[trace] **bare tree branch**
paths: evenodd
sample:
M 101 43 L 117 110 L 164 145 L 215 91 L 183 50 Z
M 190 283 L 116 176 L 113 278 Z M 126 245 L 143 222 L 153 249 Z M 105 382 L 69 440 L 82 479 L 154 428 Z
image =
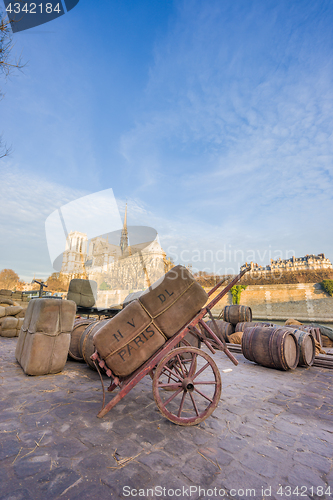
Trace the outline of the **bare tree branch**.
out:
M 12 59 L 14 45 L 12 39 L 12 32 L 9 19 L 0 8 L 0 76 L 4 76 L 5 79 L 16 70 L 22 70 L 23 66 L 21 55 L 16 59 Z M 7 146 L 3 142 L 1 134 L 0 137 L 0 159 L 10 155 L 12 148 Z M 0 101 L 3 97 L 3 93 L 0 87 Z

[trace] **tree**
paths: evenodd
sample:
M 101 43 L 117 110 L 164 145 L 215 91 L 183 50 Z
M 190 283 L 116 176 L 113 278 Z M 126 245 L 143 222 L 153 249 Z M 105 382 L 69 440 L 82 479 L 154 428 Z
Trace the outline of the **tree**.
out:
M 11 269 L 3 269 L 0 273 L 0 288 L 7 289 L 11 290 L 17 286 L 19 282 L 19 277 L 17 273 Z
M 68 279 L 62 274 L 64 273 L 55 272 L 48 278 L 46 282 L 47 286 L 47 291 L 56 292 L 67 292 L 68 290 Z
M 103 291 L 111 289 L 111 286 L 107 283 L 104 281 L 103 281 L 100 286 L 99 289 Z
M 9 20 L 0 8 L 0 76 L 8 77 L 14 70 L 23 68 L 23 64 L 21 62 L 21 58 L 15 59 L 12 56 L 13 45 L 12 38 L 12 33 Z M 11 148 L 5 145 L 2 140 L 2 136 L 0 134 L 0 158 L 2 158 L 9 155 L 11 151 Z M 0 87 L 0 100 L 4 97 Z
M 247 288 L 247 285 L 234 285 L 230 290 L 232 297 L 232 304 L 240 304 L 240 300 L 241 292 Z

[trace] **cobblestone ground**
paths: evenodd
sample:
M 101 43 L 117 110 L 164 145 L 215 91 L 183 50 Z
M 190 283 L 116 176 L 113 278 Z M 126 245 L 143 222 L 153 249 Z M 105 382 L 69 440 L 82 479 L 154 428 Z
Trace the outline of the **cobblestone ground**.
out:
M 183 427 L 172 424 L 159 413 L 153 399 L 150 378 L 146 377 L 102 420 L 95 417 L 101 406 L 102 394 L 98 375 L 84 364 L 68 361 L 62 374 L 37 377 L 27 377 L 15 360 L 14 353 L 17 339 L 0 338 L 0 436 L 1 440 L 0 455 L 0 500 L 64 500 L 141 498 L 244 499 L 333 499 L 333 396 L 332 371 L 316 368 L 298 368 L 293 372 L 282 372 L 257 366 L 238 354 L 239 365 L 235 368 L 222 352 L 213 356 L 220 369 L 233 368 L 231 373 L 222 374 L 223 389 L 221 402 L 211 417 L 196 427 Z M 134 457 L 123 468 L 116 464 L 115 456 L 119 459 Z

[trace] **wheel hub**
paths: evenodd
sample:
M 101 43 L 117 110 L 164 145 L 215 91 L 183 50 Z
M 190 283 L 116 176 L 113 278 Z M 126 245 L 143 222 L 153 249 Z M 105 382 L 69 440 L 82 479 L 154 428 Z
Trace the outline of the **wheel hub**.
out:
M 190 378 L 185 378 L 184 380 L 183 378 L 182 386 L 185 391 L 189 392 L 193 392 L 194 388 L 193 380 Z

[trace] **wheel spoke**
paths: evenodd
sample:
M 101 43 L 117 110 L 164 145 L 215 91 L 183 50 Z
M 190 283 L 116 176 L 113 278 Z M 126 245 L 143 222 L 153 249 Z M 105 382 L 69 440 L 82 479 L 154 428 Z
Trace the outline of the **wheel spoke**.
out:
M 181 402 L 178 413 L 178 415 L 176 416 L 181 417 L 181 414 L 183 407 L 186 395 L 186 392 L 184 391 Z
M 183 390 L 182 387 L 178 389 L 168 400 L 164 402 L 164 406 L 165 406 L 171 402 L 179 393 Z
M 199 416 L 199 413 L 194 399 L 192 393 L 189 393 L 190 396 L 193 404 L 193 406 L 196 412 L 197 416 Z
M 160 388 L 172 388 L 176 389 L 177 388 L 182 387 L 182 384 L 178 383 L 174 384 L 166 383 L 159 383 L 158 386 Z
M 218 383 L 215 381 L 197 381 L 196 380 L 195 385 L 202 384 L 200 385 L 208 384 L 212 384 L 216 385 Z
M 178 378 L 173 378 L 171 374 L 162 372 L 161 375 L 161 376 L 164 375 L 168 377 L 168 383 L 171 380 L 176 383 L 182 382 L 183 381 L 179 379 L 176 374 L 174 375 Z
M 197 389 L 195 388 L 193 389 L 203 397 L 212 403 L 213 401 L 213 400 L 204 394 L 200 391 Z
M 188 376 L 191 377 L 193 376 L 193 372 L 195 371 L 197 355 L 195 352 L 194 355 L 192 357 L 191 363 L 189 371 Z
M 172 371 L 166 366 L 163 367 L 167 370 L 169 370 L 167 371 L 171 373 L 169 374 L 176 376 L 180 382 L 182 382 L 182 378 L 177 376 L 177 373 L 176 373 Z M 174 367 L 175 369 L 177 368 L 175 367 Z
M 193 380 L 200 374 L 209 366 L 211 365 L 207 362 L 206 365 L 203 366 L 192 378 Z
M 187 373 L 187 371 L 186 371 L 184 366 L 183 365 L 181 360 L 178 354 L 177 355 L 178 362 L 180 366 L 180 368 L 184 379 L 186 377 Z

